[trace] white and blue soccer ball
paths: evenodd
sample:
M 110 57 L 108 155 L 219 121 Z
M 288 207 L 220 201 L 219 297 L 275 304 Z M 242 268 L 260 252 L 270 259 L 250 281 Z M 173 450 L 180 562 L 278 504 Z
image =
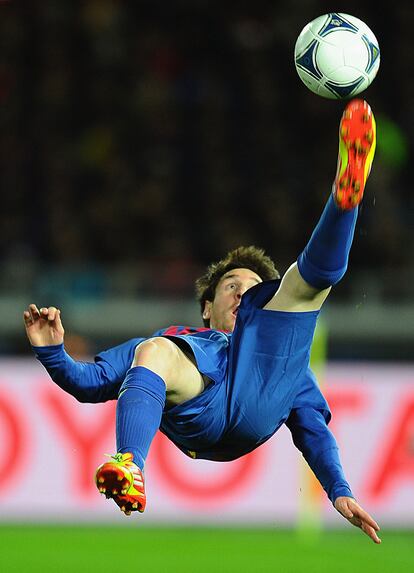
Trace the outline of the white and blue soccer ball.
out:
M 315 19 L 306 25 L 298 37 L 295 45 L 294 58 L 297 73 L 305 85 L 313 92 L 320 96 L 332 99 L 343 99 L 355 96 L 365 90 L 371 83 L 377 74 L 380 63 L 380 51 L 378 42 L 372 31 L 364 22 L 357 18 L 343 13 L 329 13 Z

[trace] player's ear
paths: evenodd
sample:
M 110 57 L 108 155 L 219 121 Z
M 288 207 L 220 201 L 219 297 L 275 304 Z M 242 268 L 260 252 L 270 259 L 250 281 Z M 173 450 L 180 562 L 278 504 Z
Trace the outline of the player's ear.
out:
M 211 317 L 211 310 L 212 302 L 211 302 L 207 300 L 205 302 L 204 309 L 202 314 L 202 318 L 205 320 L 209 320 Z

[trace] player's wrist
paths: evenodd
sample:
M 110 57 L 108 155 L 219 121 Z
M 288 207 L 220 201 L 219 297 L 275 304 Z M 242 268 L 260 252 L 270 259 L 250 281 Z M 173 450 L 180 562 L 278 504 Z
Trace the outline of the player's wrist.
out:
M 31 347 L 33 351 L 36 355 L 43 356 L 47 356 L 63 349 L 64 344 L 63 345 L 63 342 L 59 343 L 46 345 L 39 345 L 31 343 Z

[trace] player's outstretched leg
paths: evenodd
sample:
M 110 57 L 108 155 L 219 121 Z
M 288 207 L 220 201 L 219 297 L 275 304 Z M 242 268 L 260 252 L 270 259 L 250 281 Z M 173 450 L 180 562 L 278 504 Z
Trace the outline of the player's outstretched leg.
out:
M 365 100 L 354 99 L 347 104 L 340 123 L 339 132 L 339 144 L 338 167 L 333 189 L 334 198 L 338 207 L 343 210 L 352 209 L 361 202 L 366 181 L 369 174 L 374 156 L 376 144 L 376 129 L 375 120 L 371 108 Z
M 358 206 L 362 199 L 366 181 L 370 171 L 375 151 L 375 121 L 369 105 L 364 100 L 352 100 L 347 104 L 340 123 L 339 136 L 339 152 L 337 173 L 333 186 L 333 191 L 307 245 L 298 258 L 297 265 L 301 276 L 307 283 L 318 290 L 322 290 L 334 285 L 342 278 L 347 268 L 349 254 L 353 239 L 358 213 Z
M 104 494 L 108 498 L 112 498 L 120 508 L 126 515 L 130 515 L 132 511 L 138 511 L 142 513 L 145 509 L 146 503 L 145 487 L 143 474 L 139 468 L 133 461 L 133 455 L 130 453 L 119 453 L 113 456 L 109 456 L 110 460 L 100 465 L 96 471 L 95 478 L 96 485 L 100 493 Z
M 152 441 L 159 428 L 166 397 L 166 384 L 156 373 L 143 366 L 133 366 L 129 370 L 121 387 L 117 403 L 116 416 L 117 454 L 97 469 L 95 479 L 98 490 L 108 498 L 112 498 L 124 513 L 128 515 L 133 511 L 143 512 L 146 504 L 143 473 L 144 464 Z

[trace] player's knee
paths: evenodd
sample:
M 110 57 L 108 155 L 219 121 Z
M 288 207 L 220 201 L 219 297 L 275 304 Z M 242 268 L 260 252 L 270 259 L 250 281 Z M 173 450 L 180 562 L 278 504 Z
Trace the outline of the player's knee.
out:
M 337 268 L 331 269 L 322 267 L 322 265 L 316 265 L 311 262 L 307 255 L 306 250 L 299 256 L 297 263 L 300 275 L 308 284 L 317 289 L 320 290 L 326 289 L 337 284 L 342 279 L 346 272 L 348 261 L 344 261 L 342 265 Z
M 178 347 L 170 340 L 163 337 L 154 337 L 139 344 L 135 350 L 132 366 L 142 366 L 151 370 L 163 378 L 166 383 L 170 377 L 170 374 L 174 369 L 178 354 Z

